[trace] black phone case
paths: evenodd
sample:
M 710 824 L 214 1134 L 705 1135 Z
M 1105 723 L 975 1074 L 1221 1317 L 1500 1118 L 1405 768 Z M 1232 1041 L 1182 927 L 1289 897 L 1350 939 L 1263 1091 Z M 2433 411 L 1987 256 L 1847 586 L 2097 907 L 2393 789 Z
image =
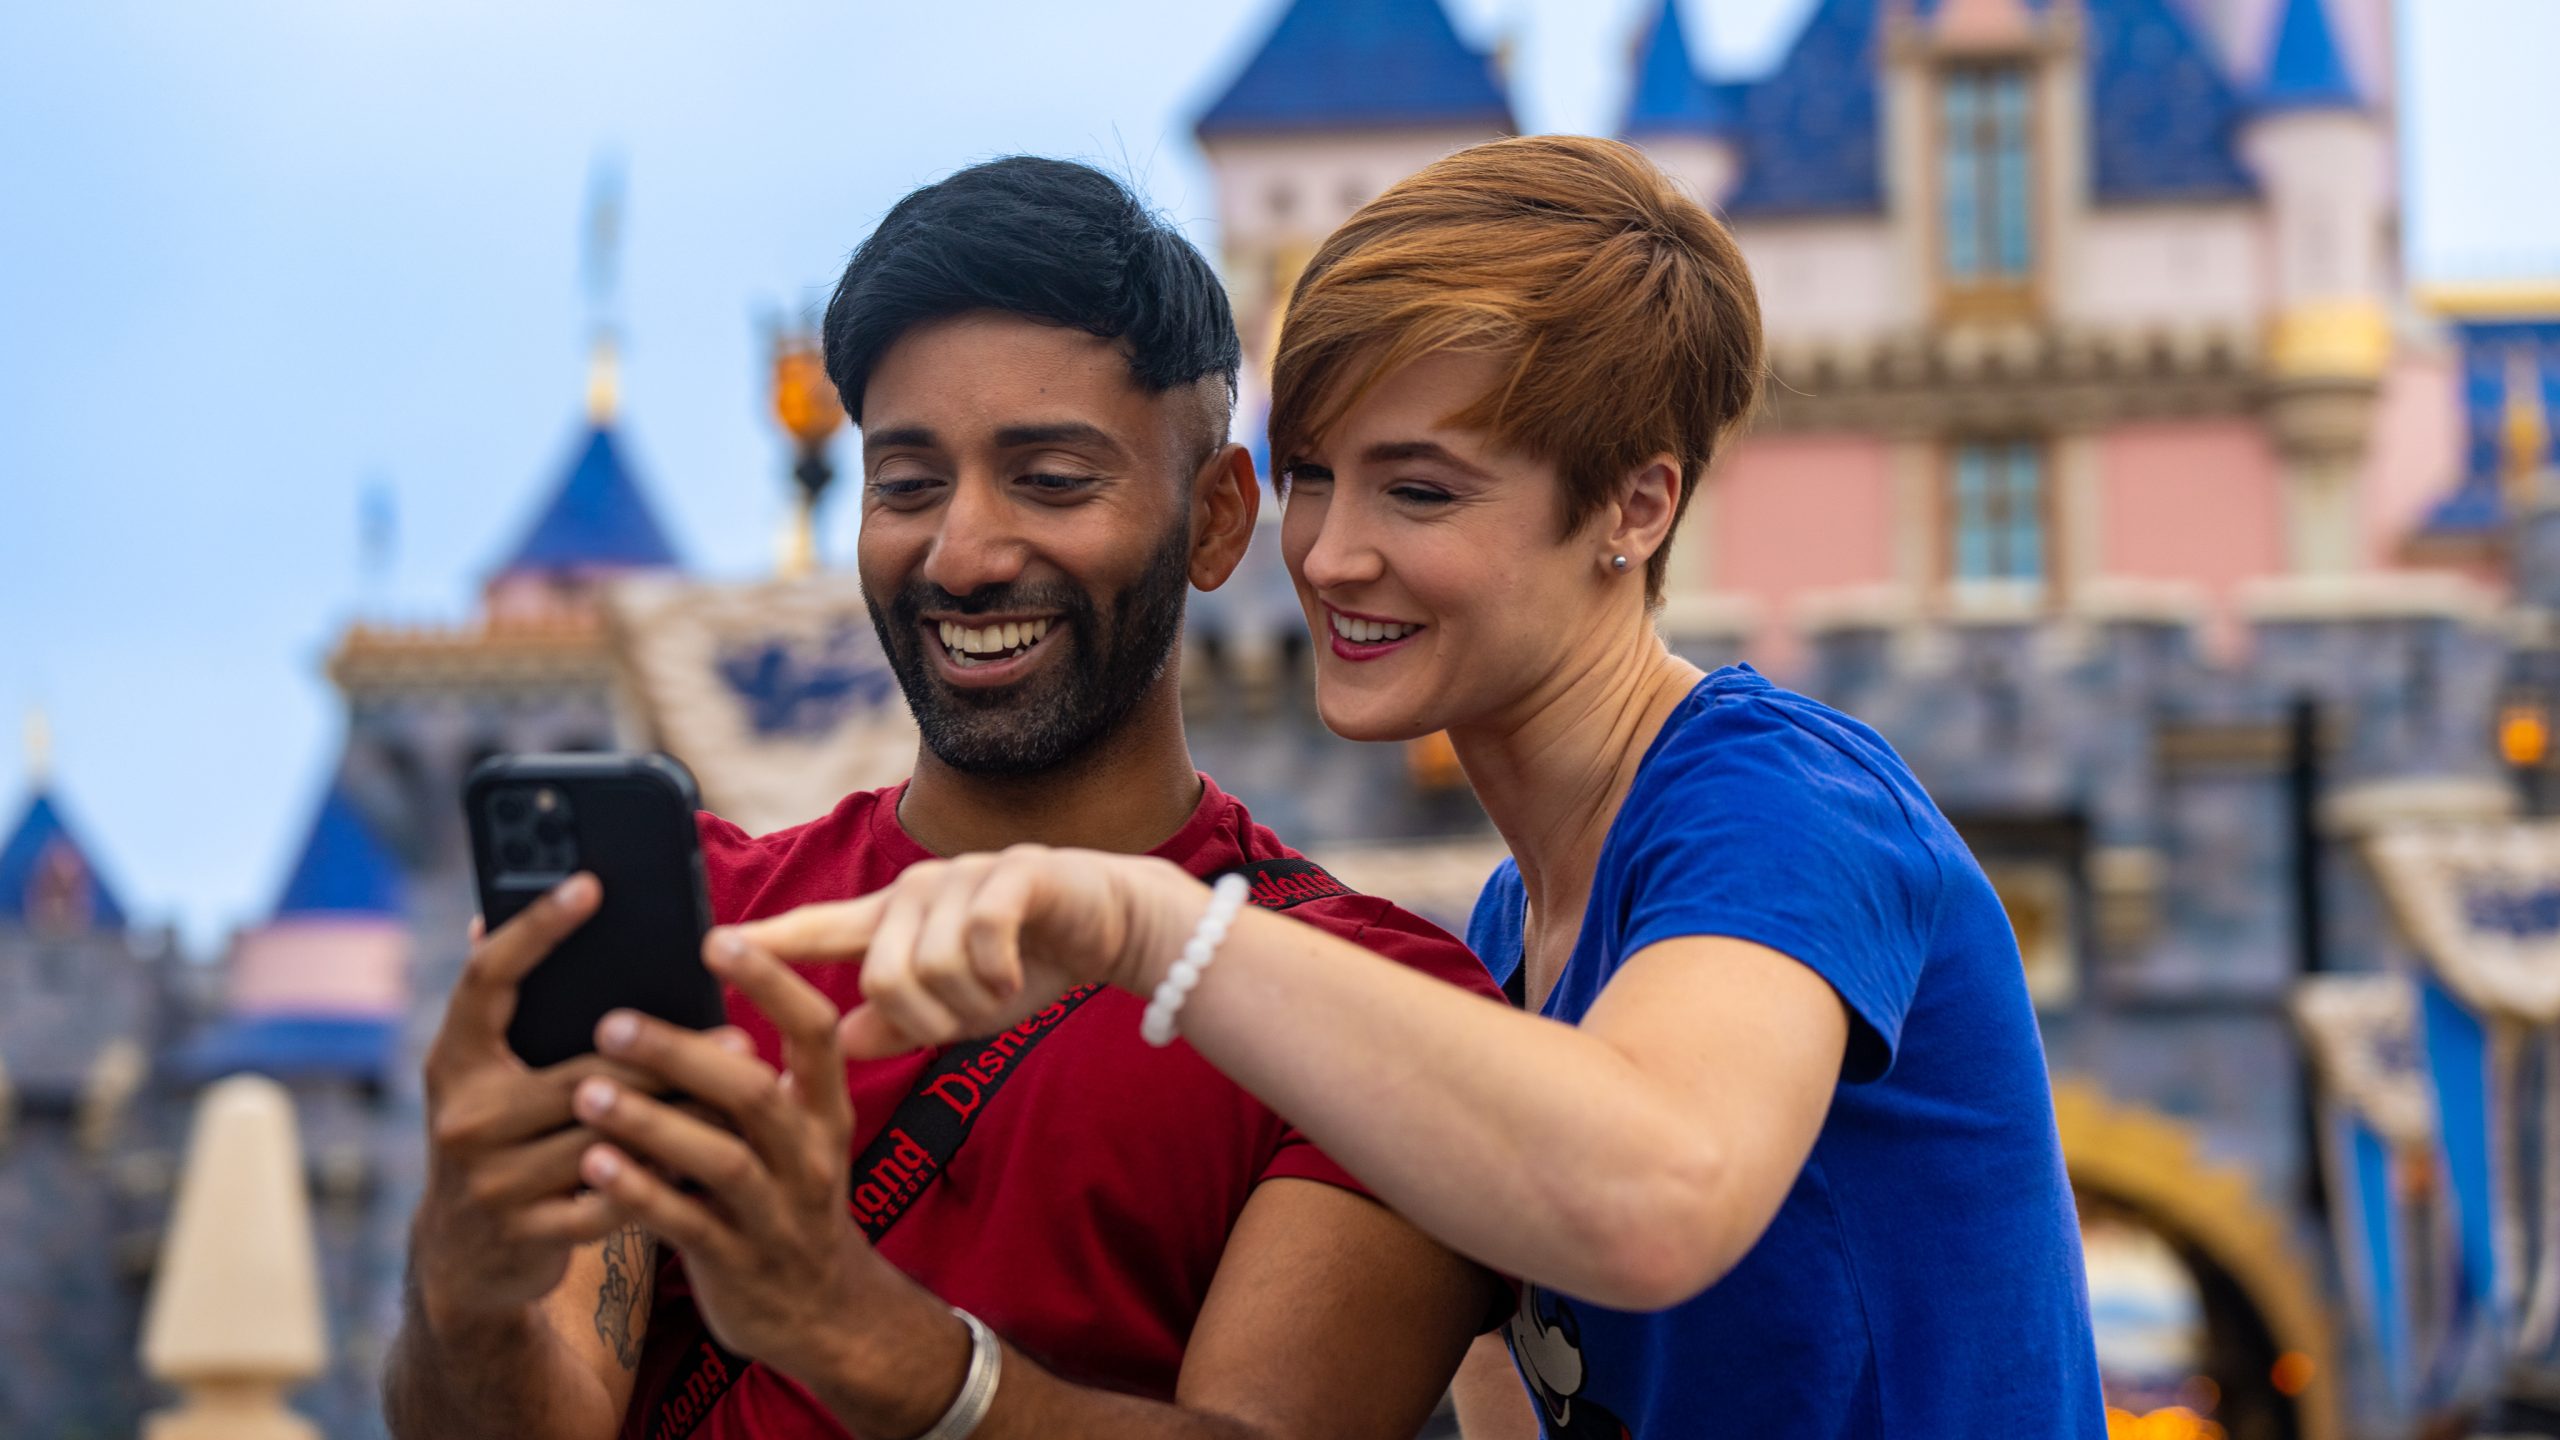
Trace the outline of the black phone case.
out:
M 497 755 L 474 769 L 463 793 L 481 911 L 491 932 L 520 912 L 570 872 L 536 867 L 510 868 L 499 853 L 490 803 L 501 790 L 549 786 L 565 801 L 566 827 L 575 842 L 575 868 L 594 873 L 603 887 L 600 909 L 526 976 L 508 1032 L 509 1045 L 530 1065 L 543 1066 L 590 1052 L 597 1022 L 612 1009 L 631 1008 L 695 1029 L 725 1023 L 721 988 L 699 958 L 711 918 L 695 813 L 699 806 L 693 780 L 680 764 L 662 754 Z

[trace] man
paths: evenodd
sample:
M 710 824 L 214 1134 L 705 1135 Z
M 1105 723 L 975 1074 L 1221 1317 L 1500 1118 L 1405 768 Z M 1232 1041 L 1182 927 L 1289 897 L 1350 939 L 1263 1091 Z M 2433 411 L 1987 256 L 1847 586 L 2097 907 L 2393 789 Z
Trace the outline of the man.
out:
M 852 969 L 793 971 L 715 931 L 705 959 L 730 985 L 732 1028 L 703 1035 L 624 1013 L 599 1026 L 600 1056 L 528 1073 L 502 1043 L 515 982 L 598 903 L 594 881 L 581 876 L 476 946 L 429 1060 L 430 1177 L 414 1230 L 412 1300 L 385 1390 L 397 1434 L 560 1437 L 1030 1437 L 1372 1437 L 1408 1440 L 1489 1313 L 1489 1279 L 1378 1206 L 1290 1127 L 1182 1047 L 1144 1045 L 1135 997 L 1099 991 L 981 1046 L 844 1067 L 833 1022 L 860 1000 Z M 903 200 L 852 258 L 827 314 L 827 366 L 865 438 L 860 573 L 875 625 L 923 734 L 912 782 L 850 797 L 819 821 L 757 840 L 709 816 L 702 827 L 714 907 L 726 923 L 882 888 L 906 872 L 1023 841 L 1153 853 L 1202 876 L 1241 869 L 1299 917 L 1491 997 L 1481 966 L 1442 931 L 1322 877 L 1192 768 L 1181 724 L 1175 659 L 1186 587 L 1223 584 L 1247 548 L 1259 497 L 1249 457 L 1226 439 L 1240 352 L 1224 294 L 1198 252 L 1095 170 L 1016 157 L 972 168 Z M 1006 1344 L 985 1354 L 978 1321 Z

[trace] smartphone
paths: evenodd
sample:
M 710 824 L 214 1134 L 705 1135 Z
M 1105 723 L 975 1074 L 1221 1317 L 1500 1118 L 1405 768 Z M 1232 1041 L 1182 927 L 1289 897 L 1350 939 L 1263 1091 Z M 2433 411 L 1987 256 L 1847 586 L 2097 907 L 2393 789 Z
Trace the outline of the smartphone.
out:
M 695 816 L 699 806 L 694 780 L 679 762 L 663 754 L 499 754 L 473 769 L 463 795 L 482 916 L 492 932 L 574 872 L 591 872 L 602 884 L 601 906 L 524 978 L 507 1039 L 528 1065 L 545 1066 L 592 1051 L 595 1026 L 608 1011 L 627 1007 L 699 1030 L 725 1022 L 721 987 L 701 962 L 701 946 L 712 921 Z

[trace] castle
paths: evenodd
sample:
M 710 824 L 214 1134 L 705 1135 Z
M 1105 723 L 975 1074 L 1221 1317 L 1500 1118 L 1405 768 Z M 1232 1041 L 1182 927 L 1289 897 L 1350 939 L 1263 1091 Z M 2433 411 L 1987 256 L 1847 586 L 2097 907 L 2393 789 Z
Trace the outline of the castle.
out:
M 2505 285 L 2420 293 L 2402 271 L 2392 11 L 2386 0 L 1813 0 L 1777 68 L 1750 81 L 1705 74 L 1692 38 L 1715 4 L 1659 0 L 1633 36 L 1621 129 L 1728 219 L 1759 284 L 1773 371 L 1767 410 L 1715 468 L 1675 549 L 1664 635 L 1701 665 L 1746 660 L 1873 723 L 1904 753 L 1987 866 L 2011 912 L 2040 1010 L 2087 1234 L 2111 1397 L 2130 1416 L 2183 1407 L 2235 1438 L 2399 1436 L 2443 1397 L 2377 1302 L 2351 1218 L 2369 1198 L 2325 1147 L 2340 1096 L 2293 1013 L 2306 982 L 2410 968 L 2363 847 L 2397 825 L 2539 813 L 2549 789 L 2560 527 L 2553 524 L 2560 292 Z M 467 620 L 443 629 L 350 628 L 327 663 L 348 710 L 346 748 L 272 918 L 240 936 L 208 993 L 166 935 L 131 925 L 67 804 L 40 783 L 0 856 L 0 1211 L 29 1242 L 0 1253 L 2 1432 L 121 1434 L 141 1403 L 130 1339 L 188 1086 L 245 1067 L 293 1084 L 312 1154 L 338 1368 L 300 1401 L 335 1436 L 380 1434 L 369 1387 L 398 1310 L 399 1249 L 418 1181 L 415 1057 L 460 961 L 470 893 L 455 795 L 486 753 L 668 743 L 632 677 L 617 588 L 680 578 L 602 364 L 561 469 Z M 1240 434 L 1256 442 L 1279 306 L 1316 243 L 1363 202 L 1441 153 L 1515 128 L 1500 65 L 1430 0 L 1291 0 L 1197 125 L 1218 185 L 1222 262 L 1250 357 Z M 1441 750 L 1348 746 L 1322 733 L 1305 701 L 1306 636 L 1267 536 L 1230 588 L 1195 600 L 1183 678 L 1200 763 L 1352 882 L 1459 921 L 1498 849 Z M 2449 1185 L 2405 1134 L 2385 1185 L 2420 1202 Z M 2491 1387 L 2510 1401 L 2553 1373 L 2548 1354 L 2516 1356 Z

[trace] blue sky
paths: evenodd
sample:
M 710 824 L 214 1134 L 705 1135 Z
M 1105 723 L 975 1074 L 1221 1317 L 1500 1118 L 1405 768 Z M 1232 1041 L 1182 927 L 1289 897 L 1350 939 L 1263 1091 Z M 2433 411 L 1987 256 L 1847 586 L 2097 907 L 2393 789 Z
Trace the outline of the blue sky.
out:
M 504 0 L 87 0 L 0 5 L 0 721 L 0 811 L 13 818 L 26 786 L 16 720 L 41 703 L 55 730 L 56 786 L 133 911 L 180 922 L 199 947 L 268 907 L 338 744 L 338 710 L 318 668 L 330 637 L 351 618 L 459 619 L 575 438 L 587 312 L 580 279 L 581 211 L 597 157 L 617 156 L 627 178 L 621 296 L 627 432 L 655 500 L 697 570 L 740 577 L 767 569 L 786 502 L 781 448 L 763 411 L 759 316 L 811 303 L 873 219 L 909 187 L 981 157 L 1023 149 L 1109 163 L 1213 246 L 1212 195 L 1186 122 L 1268 25 L 1275 0 L 1153 0 L 707 5 Z M 2560 188 L 2526 158 L 2527 139 L 2560 133 L 2560 7 L 2543 0 L 2427 0 L 2403 5 L 2412 256 L 2421 275 L 2560 273 Z M 1531 128 L 1604 130 L 1615 112 L 1627 44 L 1652 0 L 1452 0 L 1474 36 L 1512 35 L 1521 112 Z M 1791 34 L 1805 0 L 1701 0 L 1688 10 L 1717 70 L 1762 69 Z M 369 481 L 395 496 L 399 540 L 387 575 L 361 573 L 357 498 Z M 828 543 L 850 547 L 849 513 Z

